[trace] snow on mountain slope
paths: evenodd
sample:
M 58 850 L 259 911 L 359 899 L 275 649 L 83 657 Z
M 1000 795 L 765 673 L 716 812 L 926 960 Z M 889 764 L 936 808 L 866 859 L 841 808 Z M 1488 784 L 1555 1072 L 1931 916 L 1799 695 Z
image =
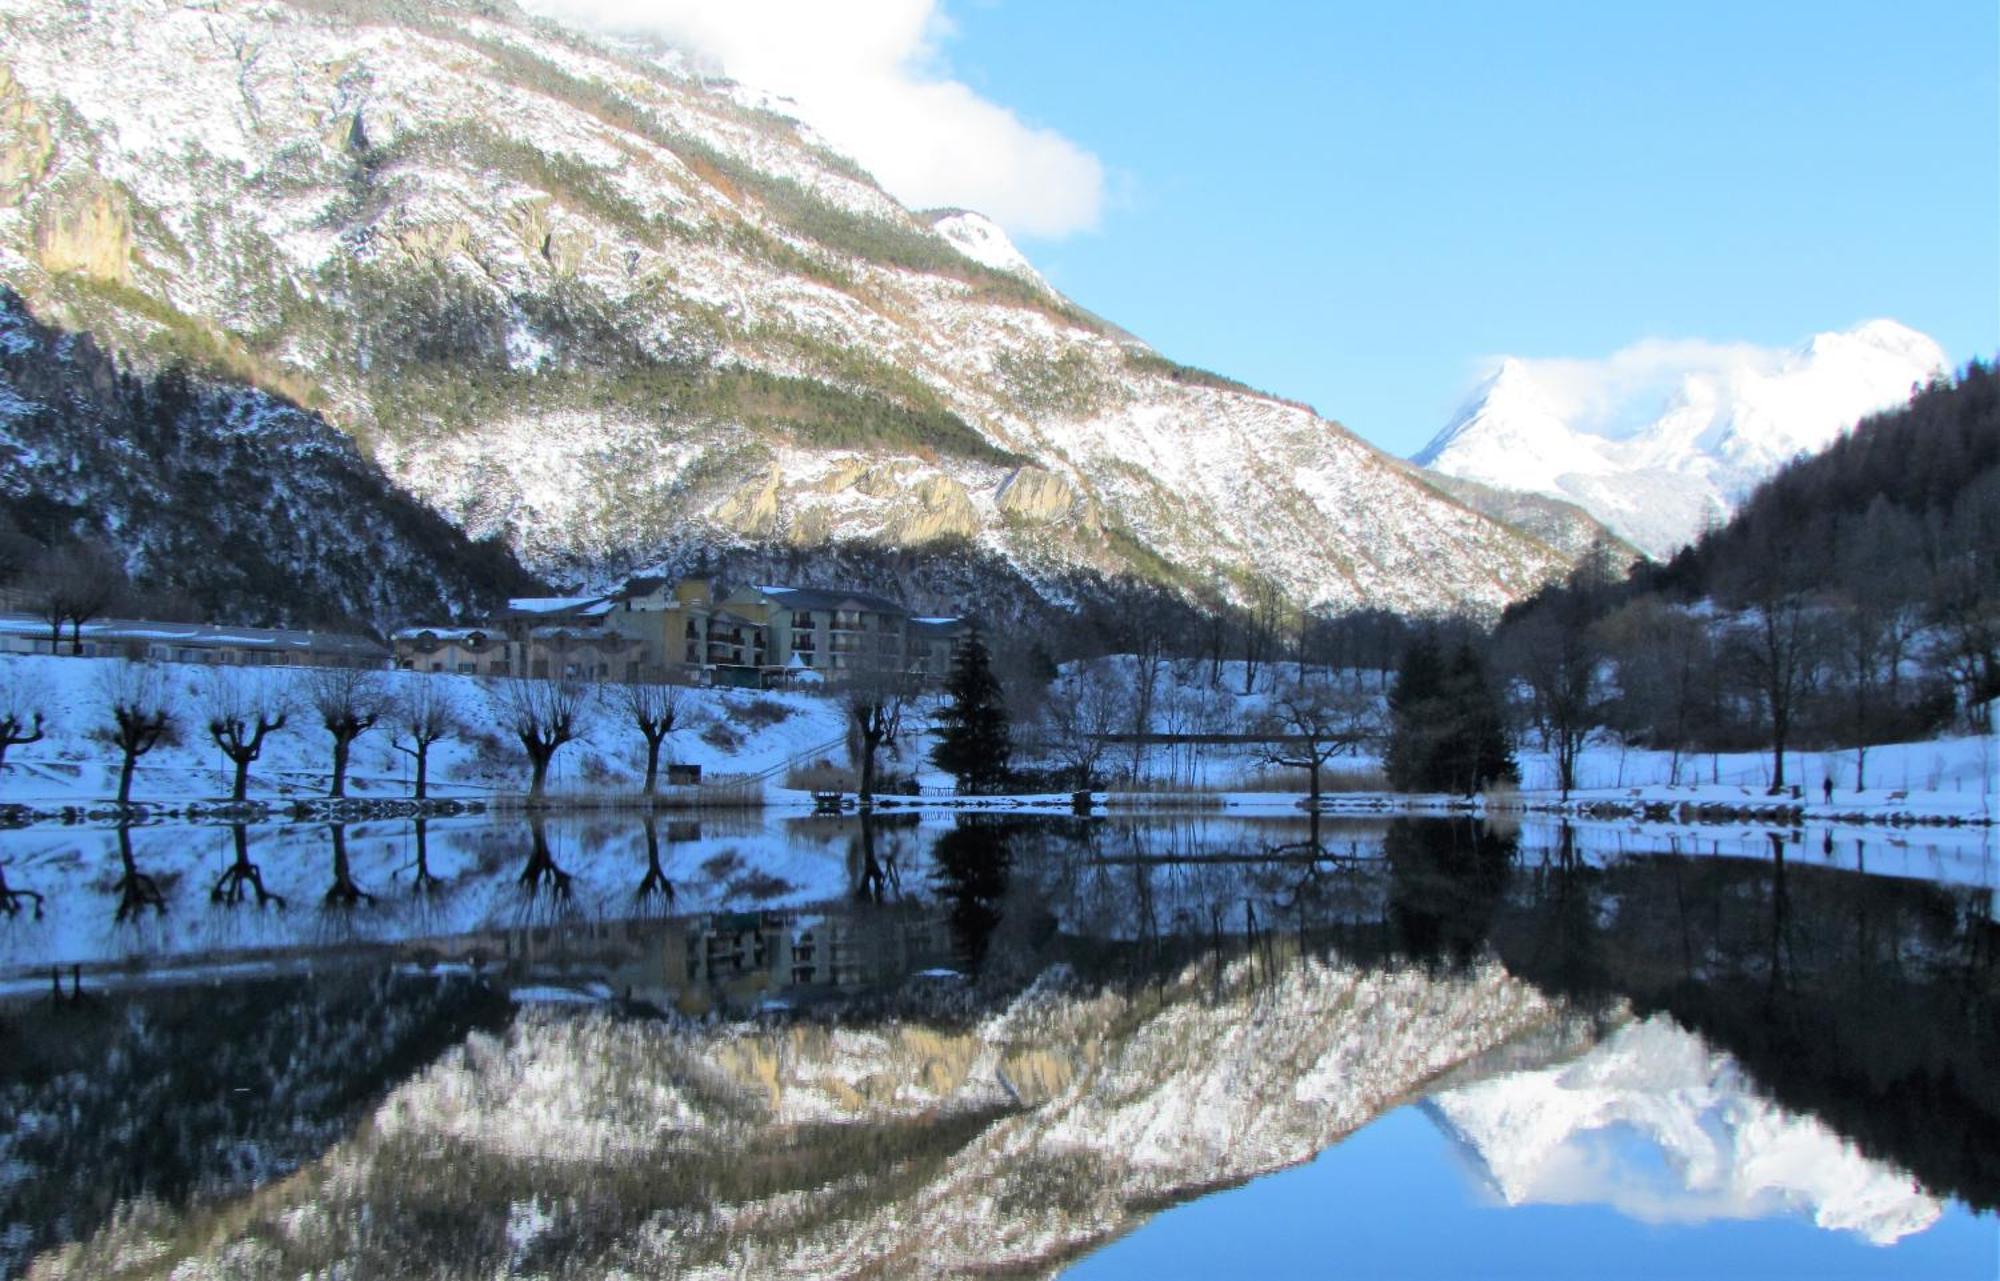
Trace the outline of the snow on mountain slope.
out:
M 1475 1154 L 1508 1205 L 1602 1203 L 1649 1222 L 1689 1222 L 1807 1212 L 1824 1229 L 1854 1233 L 1886 1245 L 1932 1225 L 1942 1206 L 1904 1173 L 1866 1157 L 1813 1117 L 1788 1113 L 1760 1096 L 1733 1061 L 1662 1015 L 1622 1028 L 1576 1061 L 1559 1067 L 1504 1076 L 1435 1096 L 1426 1105 Z
M 1849 331 L 1819 334 L 1791 352 L 1695 343 L 1641 344 L 1600 361 L 1506 359 L 1414 461 L 1448 475 L 1573 501 L 1653 556 L 1664 556 L 1695 537 L 1708 521 L 1725 516 L 1762 478 L 1799 453 L 1820 450 L 1861 417 L 1905 401 L 1912 387 L 1948 366 L 1944 352 L 1930 338 L 1889 320 L 1875 320 Z
M 970 258 L 987 266 L 1021 276 L 1044 288 L 1050 287 L 1000 226 L 982 214 L 960 209 L 941 209 L 923 214 L 933 229 Z
M 1329 420 L 1162 358 L 1022 274 L 1018 256 L 975 217 L 955 214 L 936 229 L 786 116 L 658 58 L 549 25 L 504 4 L 222 0 L 196 8 L 155 0 L 84 9 L 0 0 L 0 272 L 43 318 L 147 357 L 189 356 L 322 410 L 404 486 L 475 535 L 502 534 L 534 570 L 596 582 L 696 550 L 865 540 L 900 548 L 970 545 L 1046 585 L 1073 571 L 1145 579 L 1190 594 L 1265 577 L 1302 603 L 1428 611 L 1502 606 L 1567 567 L 1564 552 L 1450 499 Z

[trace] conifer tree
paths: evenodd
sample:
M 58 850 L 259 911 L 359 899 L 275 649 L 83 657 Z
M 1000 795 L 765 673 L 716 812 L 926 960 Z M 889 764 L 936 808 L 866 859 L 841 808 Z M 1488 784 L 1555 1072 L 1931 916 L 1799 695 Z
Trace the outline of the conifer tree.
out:
M 1469 643 L 1462 643 L 1448 661 L 1433 635 L 1418 636 L 1405 653 L 1396 684 L 1389 697 L 1392 722 L 1385 767 L 1393 785 L 1404 791 L 1451 791 L 1471 795 L 1490 782 L 1516 776 L 1501 709 L 1478 654 Z
M 998 682 L 991 669 L 990 655 L 976 632 L 967 638 L 945 688 L 951 702 L 940 712 L 936 742 L 930 757 L 935 766 L 955 776 L 961 789 L 970 792 L 993 791 L 1005 784 L 1011 751 L 1009 722 Z

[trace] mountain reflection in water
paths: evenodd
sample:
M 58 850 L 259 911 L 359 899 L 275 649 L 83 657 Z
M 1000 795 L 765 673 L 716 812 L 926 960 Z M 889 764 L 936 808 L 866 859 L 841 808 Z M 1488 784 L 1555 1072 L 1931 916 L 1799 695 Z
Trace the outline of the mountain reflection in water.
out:
M 1755 837 L 1755 859 L 1674 854 L 1668 833 L 1645 855 L 1607 858 L 1605 834 L 1562 828 L 1508 834 L 1471 821 L 1104 821 L 982 817 L 885 823 L 845 818 L 711 832 L 645 825 L 591 839 L 572 828 L 430 830 L 420 865 L 439 880 L 419 895 L 365 869 L 367 838 L 337 845 L 342 871 L 377 895 L 342 912 L 377 942 L 490 959 L 479 976 L 419 976 L 411 992 L 596 981 L 631 997 L 625 1011 L 522 1011 L 503 1029 L 473 1033 L 413 1077 L 377 1076 L 347 1102 L 381 1091 L 365 1126 L 250 1203 L 228 1198 L 296 1161 L 251 1120 L 152 1094 L 185 1172 L 173 1180 L 74 1116 L 64 1132 L 62 1073 L 15 1070 L 11 1159 L 89 1161 L 137 1212 L 73 1207 L 52 1226 L 44 1174 L 0 1186 L 10 1247 L 82 1240 L 40 1261 L 41 1276 L 99 1276 L 112 1258 L 150 1260 L 130 1275 L 287 1276 L 342 1265 L 358 1275 L 800 1274 L 1048 1272 L 1175 1203 L 1310 1159 L 1407 1100 L 1424 1097 L 1507 1202 L 1595 1199 L 1668 1221 L 1799 1211 L 1877 1242 L 1920 1233 L 1946 1198 L 1986 1212 L 2000 1202 L 2000 1053 L 1991 887 L 1864 876 L 1802 853 L 1790 832 Z M 193 1033 L 140 994 L 110 999 L 162 1055 Z M 7 1020 L 9 1051 L 64 1038 L 76 1012 L 44 1005 Z M 1640 1177 L 1611 1158 L 1635 1134 L 1666 1160 Z M 125 1055 L 98 1056 L 92 1098 L 119 1099 Z M 206 1153 L 269 1148 L 271 1161 L 248 1171 L 202 1166 Z M 425 903 L 425 932 L 386 926 L 394 896 Z M 247 913 L 255 908 L 173 903 L 168 913 Z M 300 1051 L 335 1054 L 333 1020 Z

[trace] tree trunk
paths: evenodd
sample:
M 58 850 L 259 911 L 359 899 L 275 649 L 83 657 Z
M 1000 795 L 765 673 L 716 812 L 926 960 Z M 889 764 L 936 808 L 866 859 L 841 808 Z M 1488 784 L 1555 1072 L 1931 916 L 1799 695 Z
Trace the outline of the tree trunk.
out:
M 129 804 L 129 798 L 136 760 L 136 754 L 129 749 L 126 749 L 122 760 L 117 801 L 121 806 Z
M 427 760 L 428 744 L 420 741 L 415 750 L 415 768 L 414 797 L 420 801 L 427 798 Z
M 643 795 L 652 796 L 656 789 L 659 762 L 663 739 L 647 735 L 647 759 Z
M 531 783 L 528 795 L 530 800 L 538 800 L 544 797 L 546 792 L 546 782 L 553 751 L 531 747 L 529 751 L 531 762 Z
M 345 781 L 349 758 L 351 739 L 336 734 L 334 741 L 333 754 L 333 770 L 329 797 L 334 798 L 345 798 Z
M 858 787 L 858 801 L 864 807 L 872 805 L 875 755 L 879 742 L 880 734 L 864 728 L 862 732 L 862 757 Z
M 231 797 L 233 803 L 243 803 L 247 796 L 247 776 L 250 760 L 247 756 L 233 756 L 234 774 Z

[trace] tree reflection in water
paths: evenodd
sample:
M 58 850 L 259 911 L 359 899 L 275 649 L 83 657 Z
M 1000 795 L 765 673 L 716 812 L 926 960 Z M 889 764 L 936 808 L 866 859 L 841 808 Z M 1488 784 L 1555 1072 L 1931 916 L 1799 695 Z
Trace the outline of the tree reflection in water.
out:
M 347 848 L 345 825 L 336 823 L 329 826 L 332 851 L 332 882 L 323 897 L 323 907 L 336 912 L 347 912 L 361 905 L 372 905 L 377 902 L 376 896 L 360 888 L 352 874 Z
M 1045 1147 L 973 1143 L 992 1117 L 1024 1118 L 1053 1097 L 1083 1105 L 1075 1074 L 1120 1064 L 1104 1089 L 1133 1087 L 1132 1124 L 1167 1124 L 1147 1089 L 1175 1081 L 1173 1100 L 1224 1108 L 1247 1090 L 1262 1090 L 1243 1124 L 1260 1125 L 1297 1102 L 1296 1085 L 1410 1067 L 1385 1099 L 1425 1087 L 1440 1038 L 1485 1032 L 1491 1050 L 1561 1062 L 1602 1016 L 1667 1014 L 1737 1060 L 1787 1110 L 1813 1113 L 1867 1152 L 1980 1209 L 2000 1206 L 2000 984 L 1989 890 L 1875 878 L 1803 861 L 1788 829 L 1764 841 L 1766 858 L 1614 854 L 1607 835 L 1565 826 L 1514 835 L 1468 820 L 1378 823 L 1304 817 L 1285 829 L 1204 819 L 1178 824 L 969 817 L 935 836 L 929 875 L 902 882 L 932 831 L 873 816 L 819 829 L 820 851 L 846 850 L 849 880 L 804 911 L 834 917 L 891 979 L 909 970 L 907 920 L 944 918 L 961 963 L 982 975 L 951 1022 L 922 1026 L 893 1001 L 834 1007 L 850 1039 L 809 1026 L 766 1029 L 528 1018 L 545 1052 L 584 1026 L 595 1039 L 574 1058 L 591 1121 L 634 1106 L 634 1135 L 658 1137 L 656 1089 L 690 1087 L 689 1107 L 717 1109 L 716 1129 L 675 1132 L 648 1167 L 615 1144 L 577 1165 L 573 1203 L 605 1219 L 547 1235 L 549 1258 L 652 1241 L 653 1209 L 701 1223 L 727 1179 L 745 1204 L 777 1193 L 834 1214 L 839 1196 L 901 1198 L 964 1161 L 994 1161 L 977 1176 L 1055 1214 L 1110 1198 L 1187 1196 L 1224 1165 L 1175 1167 L 1149 1185 L 1121 1184 L 1117 1162 L 1012 1169 L 1004 1161 Z M 413 1264 L 438 1264 L 475 1245 L 456 1225 L 477 1222 L 483 1243 L 504 1238 L 505 1206 L 553 1193 L 563 1162 L 522 1160 L 472 1138 L 419 1133 L 372 1152 L 381 1199 L 336 1205 L 338 1222 L 374 1224 L 349 1258 L 407 1247 Z M 745 1143 L 791 1054 L 836 1073 L 861 1043 L 879 1047 L 845 1085 Z M 567 884 L 539 824 L 531 824 L 530 892 Z M 1203 1113 L 1155 1149 L 1238 1135 Z M 947 1133 L 935 1101 L 975 1097 L 990 1107 Z M 619 843 L 609 883 L 583 882 L 624 899 L 634 854 Z M 1061 962 L 1070 976 L 1014 1007 L 1021 984 Z M 1549 1000 L 1580 1029 L 1569 1042 L 1536 1040 L 1551 1018 Z M 664 873 L 673 847 L 647 824 L 647 871 Z M 1355 994 L 1391 992 L 1377 1012 L 1349 1025 Z M 821 1130 L 795 1124 L 820 1107 L 855 1109 Z M 506 1111 L 487 1121 L 511 1141 L 524 1115 Z M 727 1067 L 747 1089 L 704 1093 Z M 984 1025 L 1003 1026 L 1004 1044 L 974 1044 Z M 677 922 L 645 922 L 679 949 Z M 814 1089 L 803 1069 L 784 1088 Z
M 286 908 L 286 899 L 265 888 L 260 867 L 250 860 L 247 828 L 243 823 L 231 824 L 234 857 L 231 866 L 224 872 L 211 889 L 211 902 L 234 907 L 244 901 L 246 889 L 254 890 L 258 907 L 274 902 L 279 909 Z
M 634 892 L 634 897 L 641 911 L 671 911 L 676 895 L 674 884 L 667 877 L 662 864 L 660 835 L 656 816 L 649 811 L 643 818 L 643 832 L 647 861 L 647 870 Z
M 166 904 L 160 887 L 153 877 L 140 871 L 134 857 L 130 826 L 121 824 L 115 831 L 121 863 L 121 876 L 112 889 L 119 899 L 114 915 L 119 923 L 136 920 L 145 908 L 152 907 L 156 915 L 164 915 Z
M 544 900 L 555 905 L 567 904 L 571 895 L 573 880 L 571 874 L 556 863 L 548 838 L 546 818 L 538 812 L 530 816 L 530 849 L 528 858 L 516 880 L 525 897 L 533 904 Z

